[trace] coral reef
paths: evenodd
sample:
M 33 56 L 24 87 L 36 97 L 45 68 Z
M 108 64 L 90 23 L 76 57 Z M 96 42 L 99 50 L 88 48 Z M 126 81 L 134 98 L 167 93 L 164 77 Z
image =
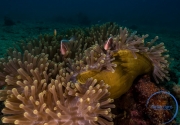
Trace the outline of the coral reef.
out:
M 116 117 L 115 122 L 116 124 L 125 125 L 158 125 L 163 123 L 166 122 L 171 119 L 173 115 L 174 115 L 172 111 L 168 110 L 156 110 L 150 106 L 155 105 L 163 106 L 172 103 L 171 101 L 170 103 L 170 97 L 164 94 L 163 95 L 159 95 L 153 96 L 153 97 L 148 104 L 148 106 L 146 105 L 148 99 L 152 94 L 161 90 L 163 90 L 167 91 L 163 86 L 159 87 L 154 83 L 150 81 L 150 77 L 147 75 L 146 75 L 142 77 L 137 81 L 135 81 L 135 82 L 129 91 L 120 98 L 116 100 L 115 99 L 115 103 L 117 108 L 121 112 L 117 113 L 118 112 L 114 113 L 119 115 L 119 117 Z M 172 124 L 176 121 L 172 121 L 174 122 L 169 124 Z
M 118 98 L 129 90 L 137 76 L 145 74 L 151 74 L 157 83 L 161 80 L 165 79 L 169 80 L 168 73 L 168 67 L 169 65 L 167 51 L 165 48 L 163 43 L 158 44 L 154 44 L 158 37 L 156 37 L 150 42 L 145 42 L 145 39 L 148 35 L 139 36 L 134 32 L 125 28 L 119 28 L 118 24 L 108 23 L 100 26 L 98 25 L 82 29 L 78 28 L 69 30 L 58 35 L 56 30 L 54 31 L 54 35 L 40 35 L 38 39 L 34 39 L 26 41 L 19 41 L 14 48 L 10 48 L 4 58 L 0 60 L 0 83 L 2 90 L 0 90 L 0 100 L 4 102 L 5 107 L 2 111 L 4 115 L 2 119 L 3 123 L 19 124 L 20 125 L 24 124 L 45 125 L 49 124 L 53 125 L 66 124 L 113 124 L 113 118 L 115 117 L 111 112 L 111 108 L 115 108 L 113 104 L 113 99 Z M 138 114 L 133 116 L 137 119 L 142 115 Z M 74 39 L 69 39 L 73 37 Z

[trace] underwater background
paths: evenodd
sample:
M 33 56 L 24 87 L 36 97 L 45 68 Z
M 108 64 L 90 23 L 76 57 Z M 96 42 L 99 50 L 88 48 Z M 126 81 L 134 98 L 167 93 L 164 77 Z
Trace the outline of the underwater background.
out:
M 9 44 L 22 38 L 37 36 L 36 34 L 51 32 L 52 33 L 54 29 L 63 30 L 69 26 L 71 27 L 76 26 L 89 26 L 93 24 L 102 24 L 106 22 L 115 22 L 123 26 L 136 30 L 140 33 L 148 34 L 150 33 L 158 35 L 161 39 L 165 39 L 169 45 L 172 41 L 176 41 L 176 47 L 177 47 L 180 25 L 180 16 L 179 1 L 177 0 L 169 1 L 171 0 L 160 0 L 156 1 L 142 0 L 110 0 L 101 0 L 95 1 L 91 0 L 85 1 L 81 0 L 77 1 L 69 0 L 65 1 L 59 0 L 55 0 L 51 1 L 47 0 L 36 1 L 20 0 L 16 1 L 10 0 L 5 1 L 1 1 L 0 7 L 1 35 L 1 44 Z M 9 45 L 2 45 L 3 48 L 1 50 Z M 167 45 L 168 49 L 174 48 Z M 1 56 L 4 53 L 1 52 Z M 163 37 L 160 36 L 163 35 Z
M 64 32 L 70 28 L 80 28 L 89 27 L 93 25 L 101 25 L 108 22 L 115 23 L 122 27 L 126 27 L 129 29 L 131 29 L 141 35 L 145 34 L 149 34 L 148 40 L 152 39 L 156 36 L 159 36 L 157 43 L 163 42 L 171 57 L 169 70 L 170 77 L 170 81 L 166 82 L 165 87 L 172 87 L 174 85 L 180 85 L 180 18 L 180 0 L 75 0 L 18 0 L 1 0 L 0 7 L 0 57 L 3 58 L 6 53 L 8 48 L 13 47 L 15 43 L 21 40 L 26 40 L 36 38 L 41 34 L 49 34 L 53 35 L 55 28 L 58 33 Z M 180 124 L 180 107 L 179 112 L 175 119 L 176 120 L 176 124 Z M 177 99 L 180 104 L 180 89 L 178 94 L 173 93 Z M 173 88 L 169 88 L 170 92 Z

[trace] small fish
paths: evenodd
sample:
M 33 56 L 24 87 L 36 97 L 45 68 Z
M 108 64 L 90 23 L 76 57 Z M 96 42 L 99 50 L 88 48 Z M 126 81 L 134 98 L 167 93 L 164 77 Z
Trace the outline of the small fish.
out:
M 73 41 L 75 41 L 75 37 L 74 36 L 70 38 L 72 39 L 66 40 L 67 39 L 62 39 L 60 43 L 60 51 L 62 55 L 66 55 L 66 54 L 68 50 L 68 48 L 65 44 L 65 43 Z
M 61 41 L 60 46 L 60 51 L 62 55 L 65 55 L 68 50 L 65 44 Z
M 110 45 L 112 43 L 113 39 L 111 36 L 106 42 L 104 46 L 104 49 L 107 50 L 111 48 Z

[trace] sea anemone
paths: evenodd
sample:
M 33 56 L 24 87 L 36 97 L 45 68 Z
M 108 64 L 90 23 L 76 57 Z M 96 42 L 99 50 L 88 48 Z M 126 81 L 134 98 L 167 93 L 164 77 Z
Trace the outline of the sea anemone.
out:
M 144 35 L 141 37 L 132 32 L 126 28 L 119 28 L 118 24 L 108 23 L 101 26 L 97 25 L 90 28 L 78 29 L 71 29 L 58 35 L 55 31 L 53 35 L 40 35 L 38 39 L 27 41 L 21 41 L 16 44 L 15 48 L 10 48 L 4 58 L 0 60 L 0 82 L 2 90 L 0 90 L 0 100 L 4 101 L 5 107 L 2 111 L 4 115 L 2 122 L 4 123 L 21 124 L 45 124 L 45 125 L 49 124 L 53 125 L 64 124 L 113 124 L 112 120 L 114 116 L 111 112 L 111 108 L 115 108 L 112 103 L 114 98 L 117 98 L 128 91 L 136 77 L 143 74 L 148 74 L 152 73 L 156 81 L 165 79 L 168 79 L 168 64 L 166 52 L 167 52 L 163 44 L 152 46 L 157 37 L 153 40 L 151 42 L 145 43 L 145 38 L 149 35 Z M 69 39 L 72 37 L 77 38 L 64 43 L 63 44 L 64 38 Z M 66 49 L 60 47 L 61 43 Z M 68 106 L 70 110 L 66 110 Z
M 26 86 L 18 80 L 17 82 L 22 85 L 22 91 L 18 91 L 18 89 L 14 88 L 11 91 L 10 97 L 7 98 L 5 102 L 5 107 L 2 111 L 2 113 L 6 114 L 2 119 L 2 123 L 12 123 L 22 125 L 26 124 L 29 125 L 57 125 L 61 124 L 64 125 L 69 124 L 67 125 L 82 124 L 87 125 L 104 124 L 109 125 L 113 124 L 112 120 L 114 116 L 111 112 L 111 108 L 114 108 L 114 105 L 112 104 L 113 100 L 109 98 L 109 94 L 108 90 L 109 86 L 102 81 L 97 84 L 97 80 L 93 80 L 92 78 L 88 79 L 84 85 L 77 83 L 75 85 L 69 82 L 67 83 L 62 83 L 59 76 L 56 77 L 56 79 L 52 79 L 50 84 L 47 87 L 47 81 L 42 77 L 40 84 L 35 76 L 28 80 L 32 80 L 26 82 L 30 82 L 34 79 L 31 86 Z M 26 80 L 28 79 L 23 79 Z
M 109 59 L 111 63 L 106 64 L 107 66 L 104 66 L 101 71 L 93 70 L 89 70 L 80 72 L 77 78 L 78 78 L 79 82 L 80 82 L 84 83 L 87 78 L 92 77 L 98 80 L 102 80 L 102 79 L 108 84 L 111 86 L 110 93 L 111 91 L 111 97 L 113 98 L 117 98 L 121 96 L 123 94 L 128 91 L 136 77 L 143 74 L 148 74 L 152 72 L 152 74 L 154 78 L 157 83 L 161 80 L 163 81 L 165 79 L 169 80 L 168 73 L 168 69 L 169 63 L 167 60 L 169 56 L 170 55 L 166 55 L 167 51 L 162 43 L 152 46 L 155 41 L 156 41 L 158 37 L 156 37 L 150 42 L 144 42 L 145 38 L 149 36 L 148 35 L 144 35 L 141 37 L 137 35 L 136 36 L 136 32 L 129 33 L 129 31 L 125 28 L 118 28 L 120 29 L 116 29 L 120 32 L 117 34 L 110 34 L 110 38 L 104 43 L 104 48 L 105 50 L 103 52 L 103 47 L 99 48 L 96 55 L 108 55 L 108 59 Z M 113 66 L 112 67 L 111 70 L 107 71 L 108 66 Z M 102 30 L 99 34 L 101 34 Z M 113 67 L 114 70 L 112 70 Z
M 3 91 L 1 89 L 1 101 L 4 101 L 5 107 L 2 111 L 5 115 L 2 119 L 2 123 L 26 124 L 32 125 L 32 124 L 36 125 L 52 124 L 50 125 L 67 124 L 112 124 L 112 120 L 113 116 L 111 113 L 111 108 L 114 108 L 114 105 L 112 104 L 113 100 L 109 98 L 109 86 L 102 81 L 98 82 L 94 79 L 90 78 L 82 85 L 78 83 L 73 83 L 69 80 L 72 74 L 70 74 L 63 72 L 63 68 L 60 70 L 55 79 L 51 78 L 51 75 L 48 70 L 49 66 L 47 58 L 48 56 L 44 54 L 38 55 L 35 57 L 26 51 L 24 54 L 24 58 L 20 58 L 16 57 L 13 61 L 13 65 L 10 64 L 12 59 L 8 58 L 10 63 L 4 64 L 7 69 L 3 69 L 8 73 L 13 73 L 13 76 L 9 75 L 6 76 L 5 81 L 7 84 Z M 18 54 L 14 50 L 14 55 Z

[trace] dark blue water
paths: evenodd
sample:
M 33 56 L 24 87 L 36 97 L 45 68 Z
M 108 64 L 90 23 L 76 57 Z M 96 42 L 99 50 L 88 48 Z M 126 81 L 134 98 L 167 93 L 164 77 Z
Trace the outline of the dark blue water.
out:
M 60 22 L 80 23 L 89 24 L 109 21 L 113 21 L 123 23 L 129 23 L 151 25 L 167 25 L 179 27 L 180 17 L 180 0 L 75 0 L 18 0 L 5 0 L 1 1 L 0 8 L 0 18 L 4 19 L 4 15 L 15 20 L 44 20 Z

